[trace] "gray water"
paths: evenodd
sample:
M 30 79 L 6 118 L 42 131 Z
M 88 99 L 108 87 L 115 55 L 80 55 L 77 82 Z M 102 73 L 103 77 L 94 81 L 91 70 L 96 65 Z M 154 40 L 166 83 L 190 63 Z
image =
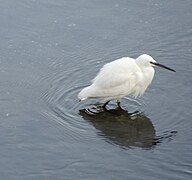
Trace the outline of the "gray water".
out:
M 161 1 L 149 0 L 144 1 L 126 0 L 121 1 L 115 0 L 97 1 L 80 0 L 76 1 L 68 0 L 59 0 L 55 1 L 47 0 L 1 0 L 0 5 L 0 171 L 1 179 L 64 179 L 71 180 L 82 179 L 105 180 L 128 179 L 143 179 L 147 180 L 162 179 L 191 179 L 192 173 L 192 148 L 191 139 L 192 117 L 191 113 L 192 105 L 191 94 L 192 90 L 192 0 Z M 142 98 L 134 99 L 128 96 L 122 100 L 122 106 L 126 111 L 119 110 L 114 101 L 108 105 L 109 111 L 103 111 L 100 107 L 103 102 L 94 100 L 79 102 L 77 98 L 78 92 L 90 82 L 104 64 L 120 57 L 129 56 L 135 58 L 144 53 L 152 55 L 158 62 L 169 66 L 177 71 L 176 74 L 157 67 L 154 80 Z M 131 116 L 128 112 L 138 111 L 140 112 Z

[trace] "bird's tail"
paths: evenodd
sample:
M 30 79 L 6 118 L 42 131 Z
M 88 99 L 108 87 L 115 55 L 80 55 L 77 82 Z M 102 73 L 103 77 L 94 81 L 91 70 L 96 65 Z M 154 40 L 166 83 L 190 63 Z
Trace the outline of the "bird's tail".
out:
M 85 100 L 92 97 L 93 90 L 91 86 L 87 86 L 89 87 L 86 87 L 80 91 L 79 95 L 78 93 L 78 98 L 81 100 Z

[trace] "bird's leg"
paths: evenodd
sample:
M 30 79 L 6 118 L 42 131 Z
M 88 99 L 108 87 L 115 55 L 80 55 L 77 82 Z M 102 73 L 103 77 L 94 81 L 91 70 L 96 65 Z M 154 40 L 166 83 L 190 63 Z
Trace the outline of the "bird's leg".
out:
M 117 100 L 117 105 L 119 109 L 125 111 L 120 105 L 120 100 Z
M 122 109 L 120 105 L 120 100 L 117 100 L 117 104 L 120 109 Z
M 106 105 L 111 101 L 107 101 L 107 103 L 106 101 L 102 107 L 105 109 L 106 109 Z

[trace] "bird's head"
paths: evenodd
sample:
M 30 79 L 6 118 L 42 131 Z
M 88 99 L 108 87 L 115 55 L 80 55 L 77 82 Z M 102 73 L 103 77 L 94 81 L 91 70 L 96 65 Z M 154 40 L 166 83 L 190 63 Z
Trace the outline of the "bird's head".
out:
M 136 61 L 140 67 L 153 67 L 158 66 L 174 72 L 176 72 L 176 71 L 164 65 L 157 63 L 150 55 L 144 54 L 142 55 L 140 55 L 136 60 Z
M 144 67 L 148 67 L 155 66 L 156 61 L 149 55 L 145 54 L 143 54 L 139 56 L 136 60 L 136 61 L 140 66 Z

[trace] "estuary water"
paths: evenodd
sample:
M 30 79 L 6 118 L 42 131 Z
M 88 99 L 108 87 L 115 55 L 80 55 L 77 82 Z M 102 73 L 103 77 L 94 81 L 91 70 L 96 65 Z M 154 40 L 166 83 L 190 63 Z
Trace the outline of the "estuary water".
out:
M 191 96 L 192 90 L 192 0 L 161 1 L 151 0 L 142 1 L 134 0 L 108 0 L 104 1 L 98 0 L 80 0 L 76 1 L 70 0 L 21 0 L 17 1 L 11 0 L 1 0 L 0 7 L 0 155 L 0 171 L 1 179 L 31 179 L 102 180 L 131 179 L 136 180 L 140 179 L 149 180 L 160 179 L 169 180 L 192 179 L 192 145 L 191 141 L 192 131 L 192 100 Z M 154 80 L 147 90 L 143 97 L 136 99 L 129 97 L 123 98 L 122 105 L 125 111 L 118 109 L 115 102 L 111 102 L 108 106 L 109 111 L 104 111 L 101 107 L 103 101 L 91 100 L 79 102 L 77 95 L 82 88 L 88 85 L 103 65 L 115 59 L 127 56 L 135 58 L 144 53 L 150 54 L 156 61 L 176 70 L 176 73 L 171 72 L 157 67 Z M 135 111 L 140 111 L 136 114 L 129 114 Z

